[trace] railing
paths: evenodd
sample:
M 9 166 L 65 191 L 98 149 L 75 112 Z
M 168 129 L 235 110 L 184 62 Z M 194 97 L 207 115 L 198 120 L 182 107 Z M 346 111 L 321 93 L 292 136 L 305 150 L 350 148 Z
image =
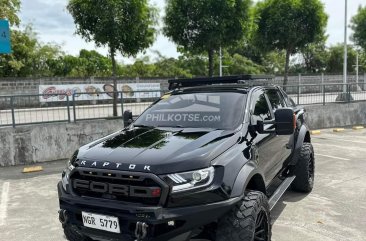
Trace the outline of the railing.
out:
M 151 91 L 116 92 L 118 96 L 117 111 L 117 116 L 113 116 L 113 92 L 83 93 L 76 93 L 69 95 L 63 94 L 44 94 L 26 95 L 0 96 L 0 127 L 9 126 L 15 127 L 21 125 L 62 122 L 73 122 L 86 120 L 107 119 L 121 119 L 123 115 L 124 110 L 131 110 L 134 115 L 140 115 L 146 108 L 163 95 L 164 90 L 153 90 Z
M 359 84 L 353 83 L 351 84 L 318 84 L 298 85 L 294 85 L 283 87 L 296 104 L 300 105 L 321 104 L 325 105 L 328 103 L 337 103 L 357 101 L 366 101 L 366 84 Z
M 118 92 L 117 116 L 113 116 L 113 92 L 74 93 L 69 95 L 64 94 L 44 94 L 26 95 L 0 96 L 0 127 L 9 126 L 15 127 L 21 125 L 61 122 L 73 122 L 85 120 L 122 118 L 124 110 L 131 110 L 134 116 L 138 116 L 149 106 L 167 91 L 165 90 L 152 90 L 150 91 L 126 92 Z M 302 105 L 319 104 L 325 105 L 329 103 L 340 103 L 356 101 L 366 101 L 366 84 L 363 83 L 359 84 L 354 83 L 350 84 L 324 84 L 290 85 L 285 87 L 286 91 L 296 104 Z

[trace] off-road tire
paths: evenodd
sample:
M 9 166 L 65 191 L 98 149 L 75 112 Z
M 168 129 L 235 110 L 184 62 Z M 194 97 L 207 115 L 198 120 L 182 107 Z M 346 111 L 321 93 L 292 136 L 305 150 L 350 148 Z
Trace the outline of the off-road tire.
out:
M 314 152 L 312 144 L 305 142 L 307 143 L 303 143 L 300 154 L 299 159 L 295 167 L 294 172 L 294 173 L 296 177 L 292 184 L 292 189 L 295 191 L 300 192 L 309 193 L 312 191 L 314 183 L 315 163 Z
M 266 196 L 260 192 L 252 191 L 247 193 L 245 197 L 228 213 L 218 222 L 216 233 L 216 241 L 253 241 L 258 240 L 271 241 L 271 231 L 270 214 L 268 200 Z M 261 234 L 263 239 L 258 239 Z M 264 230 L 259 233 L 257 233 L 261 230 Z M 261 219 L 264 222 L 260 222 Z
M 72 226 L 66 225 L 64 225 L 64 233 L 67 240 L 72 241 L 91 241 L 93 240 L 83 235 L 76 230 Z

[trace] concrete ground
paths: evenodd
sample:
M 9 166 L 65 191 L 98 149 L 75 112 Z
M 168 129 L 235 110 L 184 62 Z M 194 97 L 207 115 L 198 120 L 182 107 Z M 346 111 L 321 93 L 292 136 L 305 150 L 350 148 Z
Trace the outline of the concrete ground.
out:
M 308 195 L 300 194 L 288 191 L 279 202 L 272 212 L 273 226 L 273 241 L 292 241 L 296 240 L 307 241 L 336 241 L 351 240 L 355 241 L 366 240 L 366 130 L 347 130 L 341 133 L 334 133 L 330 130 L 323 130 L 321 134 L 312 137 L 316 155 L 316 180 L 313 192 Z M 55 162 L 43 164 L 44 171 L 40 173 L 28 174 L 21 174 L 22 167 L 0 168 L 0 240 L 13 241 L 65 241 L 57 216 L 58 205 L 56 185 L 60 178 L 61 171 L 64 167 L 64 163 Z

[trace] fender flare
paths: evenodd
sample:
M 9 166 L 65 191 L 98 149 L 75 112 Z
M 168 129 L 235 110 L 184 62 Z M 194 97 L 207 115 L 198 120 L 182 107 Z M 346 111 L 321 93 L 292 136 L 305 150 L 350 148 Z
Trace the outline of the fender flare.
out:
M 249 161 L 243 166 L 234 182 L 231 194 L 231 197 L 236 197 L 244 195 L 246 188 L 248 185 L 253 176 L 257 175 L 257 174 L 261 176 L 261 177 L 263 181 L 263 176 L 258 170 L 257 165 L 254 161 Z
M 297 136 L 296 145 L 294 150 L 294 154 L 292 160 L 291 159 L 290 165 L 296 165 L 300 155 L 301 149 L 306 138 L 309 138 L 309 142 L 311 142 L 311 139 L 309 129 L 306 125 L 307 124 L 303 124 L 301 127 L 299 132 Z

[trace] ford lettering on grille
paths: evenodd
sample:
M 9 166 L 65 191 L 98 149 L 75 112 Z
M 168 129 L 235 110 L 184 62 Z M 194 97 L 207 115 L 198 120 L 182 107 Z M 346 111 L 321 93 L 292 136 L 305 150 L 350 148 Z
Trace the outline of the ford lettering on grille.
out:
M 74 179 L 73 182 L 73 188 L 77 190 L 88 190 L 97 193 L 109 194 L 113 195 L 131 197 L 154 198 L 161 196 L 161 188 L 157 187 L 150 187 L 134 186 L 117 184 L 100 182 L 84 180 Z

